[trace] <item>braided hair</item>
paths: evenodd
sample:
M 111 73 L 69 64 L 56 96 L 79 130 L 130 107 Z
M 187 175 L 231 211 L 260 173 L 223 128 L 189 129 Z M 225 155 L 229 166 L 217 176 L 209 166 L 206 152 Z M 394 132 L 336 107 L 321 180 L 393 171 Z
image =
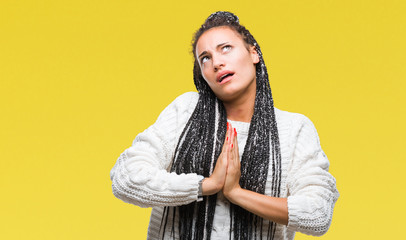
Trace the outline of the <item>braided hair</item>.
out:
M 179 139 L 171 165 L 171 172 L 182 173 L 196 173 L 207 178 L 211 175 L 217 160 L 221 152 L 227 126 L 227 115 L 222 101 L 215 96 L 202 75 L 195 52 L 197 41 L 203 33 L 212 28 L 225 26 L 239 33 L 246 44 L 255 47 L 259 57 L 259 61 L 256 65 L 256 95 L 253 115 L 251 119 L 247 142 L 241 160 L 241 173 L 240 184 L 242 188 L 264 194 L 268 175 L 269 167 L 271 167 L 272 179 L 270 196 L 279 197 L 281 181 L 281 154 L 273 101 L 267 71 L 259 45 L 247 29 L 240 24 L 237 16 L 229 12 L 219 11 L 210 15 L 194 36 L 192 43 L 194 58 L 195 59 L 193 72 L 195 85 L 199 95 L 198 102 Z M 176 207 L 165 207 L 160 232 L 161 238 L 165 236 L 167 222 L 172 220 L 171 236 L 175 237 L 175 224 L 178 228 L 179 239 L 193 240 L 210 239 L 217 198 L 217 194 L 205 196 L 202 201 Z M 262 239 L 263 227 L 268 227 L 266 239 L 274 239 L 276 223 L 264 219 L 247 211 L 239 206 L 230 203 L 230 238 L 236 239 Z M 179 222 L 175 223 L 175 215 L 178 215 Z

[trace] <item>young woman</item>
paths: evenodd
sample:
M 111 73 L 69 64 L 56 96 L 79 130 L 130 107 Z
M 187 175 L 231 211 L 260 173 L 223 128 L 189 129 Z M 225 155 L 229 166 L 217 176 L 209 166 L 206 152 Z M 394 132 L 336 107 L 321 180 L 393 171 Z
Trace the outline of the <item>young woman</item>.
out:
M 148 232 L 148 239 L 293 239 L 296 231 L 312 235 L 322 235 L 327 231 L 331 222 L 334 205 L 339 195 L 336 186 L 334 177 L 328 172 L 329 162 L 320 146 L 318 135 L 311 121 L 303 115 L 279 110 L 274 107 L 266 68 L 259 45 L 247 29 L 241 25 L 234 14 L 227 12 L 216 12 L 209 16 L 195 35 L 193 43 L 194 64 L 194 80 L 198 93 L 185 93 L 173 101 L 161 114 L 154 124 L 136 137 L 132 146 L 123 152 L 110 172 L 114 195 L 126 202 L 143 207 L 153 207 Z

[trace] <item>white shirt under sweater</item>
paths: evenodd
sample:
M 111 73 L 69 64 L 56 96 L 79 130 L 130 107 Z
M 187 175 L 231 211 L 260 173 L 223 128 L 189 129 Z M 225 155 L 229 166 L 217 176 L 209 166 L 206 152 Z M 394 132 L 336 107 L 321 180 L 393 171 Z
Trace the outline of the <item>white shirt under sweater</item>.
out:
M 198 181 L 203 177 L 196 174 L 178 174 L 168 172 L 178 139 L 194 109 L 198 99 L 198 93 L 190 92 L 178 97 L 162 112 L 155 123 L 135 138 L 133 145 L 121 154 L 110 173 L 114 195 L 125 202 L 142 207 L 153 207 L 148 230 L 148 239 L 159 239 L 159 232 L 162 216 L 163 206 L 177 206 L 187 204 L 197 200 L 198 196 Z M 282 111 L 275 108 L 280 143 L 282 162 L 281 191 L 280 196 L 288 199 L 288 226 L 277 224 L 275 239 L 293 240 L 296 231 L 311 235 L 322 235 L 327 231 L 331 223 L 334 205 L 339 196 L 336 186 L 334 177 L 328 172 L 329 162 L 320 146 L 318 134 L 312 122 L 306 117 L 300 114 Z M 228 239 L 230 228 L 229 202 L 220 192 L 217 199 L 211 239 Z M 230 121 L 238 133 L 237 138 L 241 157 L 248 135 L 249 123 Z M 269 171 L 265 194 L 270 194 L 272 167 Z M 171 221 L 168 221 L 166 239 L 170 239 Z M 268 228 L 265 223 L 263 235 L 266 236 Z M 175 236 L 177 233 L 177 226 L 175 222 Z

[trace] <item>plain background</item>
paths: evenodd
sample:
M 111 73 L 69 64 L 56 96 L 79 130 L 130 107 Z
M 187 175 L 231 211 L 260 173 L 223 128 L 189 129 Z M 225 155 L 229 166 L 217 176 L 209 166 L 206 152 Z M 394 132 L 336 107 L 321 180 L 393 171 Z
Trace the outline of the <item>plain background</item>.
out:
M 341 196 L 336 205 L 332 224 L 328 233 L 319 239 L 399 239 L 403 234 L 406 211 L 404 195 L 406 117 L 405 110 L 406 3 L 400 0 L 355 0 L 245 1 L 124 1 L 85 1 L 81 0 L 59 1 L 0 1 L 0 155 L 0 239 L 145 239 L 150 210 L 124 203 L 112 196 L 109 172 L 120 153 L 130 146 L 135 136 L 154 122 L 161 111 L 177 96 L 188 91 L 195 91 L 192 78 L 192 59 L 190 44 L 192 35 L 210 13 L 219 10 L 228 10 L 237 14 L 242 22 L 254 35 L 262 49 L 268 69 L 276 106 L 280 109 L 305 114 L 313 121 L 319 133 L 322 146 L 330 161 L 330 171 L 336 178 Z M 298 233 L 296 239 L 315 239 Z

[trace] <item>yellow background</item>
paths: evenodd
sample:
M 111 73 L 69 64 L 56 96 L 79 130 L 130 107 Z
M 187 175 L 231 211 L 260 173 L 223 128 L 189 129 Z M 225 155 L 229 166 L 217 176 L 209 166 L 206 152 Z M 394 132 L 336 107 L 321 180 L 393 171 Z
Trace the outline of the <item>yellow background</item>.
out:
M 190 44 L 193 33 L 210 13 L 217 10 L 228 10 L 236 13 L 260 43 L 267 65 L 276 106 L 281 109 L 305 114 L 313 121 L 319 132 L 322 146 L 331 162 L 330 170 L 336 178 L 341 196 L 336 205 L 332 224 L 328 233 L 319 239 L 401 239 L 406 211 L 404 196 L 406 116 L 405 109 L 406 3 L 400 0 L 364 1 L 345 0 L 257 1 L 149 1 L 43 1 L 11 1 L 1 0 L 0 5 L 0 155 L 0 239 L 145 239 L 150 210 L 126 204 L 115 198 L 112 193 L 109 172 L 121 152 L 129 146 L 136 135 L 154 122 L 159 113 L 177 96 L 187 91 L 195 91 L 192 79 L 192 58 Z M 296 239 L 314 239 L 298 233 Z

